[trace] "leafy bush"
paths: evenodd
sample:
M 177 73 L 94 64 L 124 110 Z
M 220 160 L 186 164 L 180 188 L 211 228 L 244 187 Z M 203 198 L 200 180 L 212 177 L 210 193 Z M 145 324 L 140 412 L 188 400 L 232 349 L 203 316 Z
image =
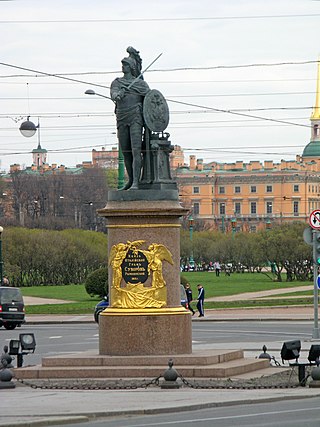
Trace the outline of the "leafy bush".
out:
M 58 231 L 54 230 L 32 229 L 17 227 L 7 227 L 3 233 L 3 251 L 5 274 L 7 274 L 13 286 L 40 286 L 78 284 L 83 284 L 88 274 L 106 265 L 107 241 L 106 236 L 102 233 L 77 229 Z
M 92 297 L 96 295 L 97 295 L 101 298 L 104 298 L 108 293 L 108 270 L 105 266 L 104 268 L 100 268 L 94 271 L 88 275 L 85 281 L 85 288 L 87 293 Z

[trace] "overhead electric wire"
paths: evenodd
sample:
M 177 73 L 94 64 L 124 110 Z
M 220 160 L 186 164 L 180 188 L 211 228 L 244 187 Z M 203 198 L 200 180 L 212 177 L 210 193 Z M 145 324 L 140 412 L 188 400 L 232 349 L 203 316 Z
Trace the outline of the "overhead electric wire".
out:
M 103 23 L 110 22 L 108 23 L 116 22 L 160 22 L 164 21 L 166 22 L 197 21 L 220 20 L 226 20 L 269 19 L 281 19 L 307 17 L 311 17 L 311 18 L 320 16 L 320 14 L 314 14 L 291 14 L 269 15 L 256 15 L 234 16 L 194 17 L 186 17 L 176 18 L 170 17 L 148 18 L 120 18 L 98 19 L 75 19 L 35 20 L 0 20 L 0 23 L 7 24 L 14 24 L 57 23 Z
M 289 78 L 287 79 L 250 79 L 228 80 L 192 80 L 158 81 L 149 81 L 150 84 L 191 84 L 224 83 L 249 83 L 276 82 L 288 82 L 307 81 L 311 81 L 315 82 L 317 80 L 314 78 Z M 31 85 L 65 85 L 70 84 L 67 82 L 44 82 L 34 81 Z M 36 78 L 41 76 L 32 76 L 26 74 L 22 75 L 16 75 L 6 76 L 0 75 L 0 78 L 23 77 L 32 77 Z M 1 82 L 0 80 L 0 84 L 8 84 L 23 85 L 27 84 L 23 81 L 18 82 L 16 81 L 9 81 Z M 70 73 L 67 75 L 88 75 L 93 73 L 90 72 L 86 72 L 82 73 Z M 98 72 L 95 74 L 105 74 L 109 72 Z M 110 72 L 110 73 L 114 74 L 114 72 Z M 44 75 L 40 77 L 45 77 Z
M 307 60 L 305 61 L 293 61 L 269 63 L 258 63 L 244 64 L 226 65 L 222 65 L 202 67 L 179 67 L 163 69 L 156 69 L 148 70 L 148 73 L 153 72 L 160 72 L 183 71 L 190 71 L 194 70 L 199 71 L 203 70 L 226 69 L 242 68 L 257 67 L 270 67 L 274 66 L 297 65 L 302 65 L 318 63 L 318 60 Z M 77 75 L 77 73 L 48 73 L 11 64 L 0 62 L 0 65 L 18 69 L 31 72 L 36 73 L 35 77 L 39 77 L 37 74 L 48 77 L 54 77 L 63 79 L 75 82 L 95 85 L 100 87 L 109 88 L 108 86 L 96 84 L 93 83 L 71 78 L 65 76 L 70 75 Z M 121 71 L 106 71 L 102 74 L 117 74 Z M 84 74 L 95 74 L 95 72 L 88 72 Z
M 281 96 L 288 95 L 299 95 L 314 94 L 314 90 L 309 92 L 280 92 L 258 93 L 241 93 L 219 94 L 195 94 L 189 95 L 191 94 L 181 95 L 167 95 L 167 97 L 171 98 L 199 98 L 222 97 L 236 97 L 259 96 L 272 96 L 283 95 Z M 56 97 L 58 96 L 51 97 L 47 96 L 39 97 L 34 96 L 32 97 L 0 97 L 0 100 L 60 100 L 83 100 L 85 97 Z
M 232 114 L 247 117 L 274 122 L 297 126 L 306 127 L 310 128 L 312 126 L 308 125 L 300 124 L 297 123 L 274 119 L 262 117 L 233 111 L 229 110 L 219 109 L 211 107 L 201 105 L 197 104 L 185 103 L 185 102 L 167 99 L 167 101 L 183 105 L 197 107 L 211 110 L 219 112 Z
M 238 111 L 220 109 L 196 104 L 188 103 L 167 98 L 167 101 L 178 104 L 203 109 L 207 111 L 211 111 L 236 115 L 254 119 L 283 124 L 304 127 L 310 127 L 309 125 L 305 125 L 288 121 L 269 118 L 248 114 L 242 113 Z M 0 65 L 11 67 L 30 72 L 44 75 L 48 77 L 53 77 L 78 83 L 94 86 L 98 86 L 107 89 L 110 87 L 93 83 L 67 77 L 57 74 L 48 73 L 4 63 L 0 63 Z M 253 64 L 230 66 L 202 67 L 193 68 L 189 67 L 180 68 L 178 70 L 205 69 L 232 68 L 259 66 L 269 66 L 314 63 L 319 61 L 304 61 L 302 62 L 297 62 L 269 64 Z M 257 154 L 251 151 L 241 151 L 240 154 Z M 272 155 L 280 153 L 269 152 L 267 153 L 259 152 L 261 154 Z M 60 150 L 46 150 L 49 152 L 60 152 Z M 172 69 L 164 71 L 176 71 L 177 69 Z M 64 152 L 70 152 L 70 149 L 65 149 Z M 10 153 L 13 154 L 26 154 L 25 152 L 23 153 Z M 105 144 L 101 144 L 103 147 Z M 237 152 L 234 149 L 233 152 Z
M 66 77 L 62 75 L 50 73 L 48 73 L 41 71 L 36 71 L 36 70 L 18 66 L 6 63 L 0 62 L 0 65 L 18 69 L 31 72 L 40 74 L 44 75 L 48 77 L 53 77 L 62 79 L 79 83 L 82 83 L 88 85 L 100 87 L 105 88 L 110 88 L 107 86 L 98 84 L 90 82 L 69 78 L 71 77 Z

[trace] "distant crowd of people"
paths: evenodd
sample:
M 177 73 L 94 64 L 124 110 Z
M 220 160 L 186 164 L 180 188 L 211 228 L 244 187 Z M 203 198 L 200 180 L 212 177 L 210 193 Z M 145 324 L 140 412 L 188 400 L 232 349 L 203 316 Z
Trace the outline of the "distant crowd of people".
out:
M 194 263 L 193 265 L 189 264 L 182 264 L 180 268 L 181 272 L 190 272 L 194 271 L 195 272 L 200 271 L 215 272 L 216 276 L 219 277 L 221 272 L 224 272 L 229 277 L 234 270 L 232 266 L 232 264 L 220 264 L 219 260 L 214 262 L 210 262 L 209 264 L 205 263 Z M 237 267 L 237 271 L 239 270 Z

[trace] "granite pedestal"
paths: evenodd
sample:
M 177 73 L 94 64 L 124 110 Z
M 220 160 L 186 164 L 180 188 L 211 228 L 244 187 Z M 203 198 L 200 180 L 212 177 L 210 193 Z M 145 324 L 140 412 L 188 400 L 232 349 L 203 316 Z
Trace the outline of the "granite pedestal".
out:
M 109 199 L 105 208 L 100 210 L 99 214 L 107 219 L 108 237 L 108 254 L 113 246 L 121 242 L 144 240 L 147 247 L 153 243 L 164 245 L 172 255 L 173 265 L 163 261 L 163 276 L 166 282 L 166 306 L 159 308 L 150 308 L 141 309 L 112 307 L 112 298 L 110 307 L 100 314 L 99 327 L 99 355 L 130 356 L 143 355 L 192 354 L 192 342 L 191 313 L 181 306 L 180 299 L 180 217 L 187 212 L 179 205 L 177 190 L 129 190 L 129 191 L 109 192 Z M 149 288 L 151 285 L 151 277 L 143 285 Z M 109 268 L 109 283 L 111 283 L 113 271 Z

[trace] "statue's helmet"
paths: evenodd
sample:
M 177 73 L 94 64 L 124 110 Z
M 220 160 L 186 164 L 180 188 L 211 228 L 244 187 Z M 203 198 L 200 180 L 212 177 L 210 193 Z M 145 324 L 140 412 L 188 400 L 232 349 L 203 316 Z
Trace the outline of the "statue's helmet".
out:
M 135 60 L 131 57 L 130 56 L 128 57 L 123 58 L 121 62 L 123 63 L 127 63 L 129 66 L 133 76 L 136 77 L 139 75 L 137 68 L 137 64 Z

